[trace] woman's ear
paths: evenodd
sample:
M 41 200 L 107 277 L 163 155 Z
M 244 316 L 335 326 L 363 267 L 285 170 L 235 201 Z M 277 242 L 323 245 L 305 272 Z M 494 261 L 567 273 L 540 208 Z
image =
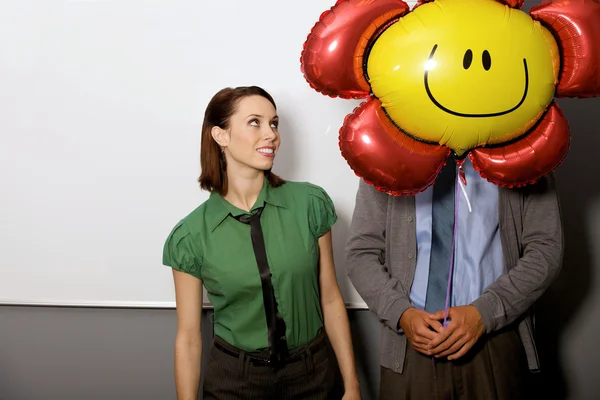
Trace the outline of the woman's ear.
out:
M 226 147 L 229 141 L 229 133 L 225 130 L 217 126 L 213 126 L 211 130 L 211 134 L 213 138 L 217 143 L 220 147 Z

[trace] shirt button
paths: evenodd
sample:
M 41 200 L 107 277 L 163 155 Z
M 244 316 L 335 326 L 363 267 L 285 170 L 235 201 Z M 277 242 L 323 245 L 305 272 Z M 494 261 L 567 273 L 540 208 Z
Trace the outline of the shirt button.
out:
M 394 364 L 394 367 L 397 371 L 400 367 L 400 364 L 401 363 L 397 362 Z
M 413 254 L 411 253 L 409 253 L 408 256 L 409 259 L 413 259 Z
M 412 222 L 413 221 L 413 217 L 412 216 L 408 216 L 408 222 Z

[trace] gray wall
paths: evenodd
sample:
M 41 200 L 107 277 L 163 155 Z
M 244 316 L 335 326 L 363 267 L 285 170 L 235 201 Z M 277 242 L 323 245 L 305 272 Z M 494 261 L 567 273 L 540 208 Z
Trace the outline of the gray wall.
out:
M 537 332 L 540 355 L 545 371 L 542 388 L 547 398 L 596 399 L 600 397 L 600 347 L 597 343 L 600 333 L 600 241 L 600 147 L 600 99 L 590 99 L 584 100 L 566 99 L 559 102 L 569 120 L 572 134 L 571 150 L 564 163 L 556 172 L 562 204 L 566 246 L 562 273 L 539 303 L 537 310 Z
M 174 310 L 91 309 L 77 308 L 47 308 L 0 306 L 0 400 L 123 400 L 127 399 L 162 400 L 175 398 L 173 371 L 174 340 L 177 320 Z M 350 316 L 364 399 L 376 399 L 378 380 L 378 336 L 377 319 L 369 311 L 350 311 Z M 212 312 L 207 310 L 203 314 L 203 339 L 205 357 L 212 338 L 210 317 Z

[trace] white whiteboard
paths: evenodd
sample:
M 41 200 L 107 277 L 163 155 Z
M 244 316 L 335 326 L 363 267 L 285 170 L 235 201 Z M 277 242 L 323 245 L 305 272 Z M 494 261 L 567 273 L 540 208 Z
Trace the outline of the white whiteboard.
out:
M 287 1 L 269 0 L 93 0 L 83 1 L 20 0 L 0 2 L 0 303 L 81 306 L 174 307 L 174 293 L 171 270 L 161 264 L 163 242 L 174 224 L 208 197 L 195 183 L 199 172 L 199 137 L 204 108 L 212 95 L 225 86 L 260 85 L 274 95 L 281 120 L 282 145 L 274 171 L 289 180 L 309 181 L 324 187 L 334 200 L 340 219 L 333 229 L 336 266 L 343 295 L 349 309 L 366 307 L 346 276 L 343 253 L 359 181 L 339 153 L 338 132 L 344 117 L 360 102 L 328 98 L 310 89 L 300 72 L 299 57 L 305 38 L 322 12 L 335 4 L 334 0 Z

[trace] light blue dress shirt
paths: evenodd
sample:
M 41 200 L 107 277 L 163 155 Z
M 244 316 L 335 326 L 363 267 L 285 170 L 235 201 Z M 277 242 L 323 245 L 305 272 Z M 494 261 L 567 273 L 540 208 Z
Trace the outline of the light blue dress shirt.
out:
M 452 282 L 452 297 L 450 306 L 468 305 L 479 297 L 485 288 L 495 281 L 505 270 L 504 260 L 500 237 L 498 213 L 498 187 L 482 178 L 474 169 L 468 157 L 463 165 L 467 184 L 464 188 L 467 194 L 466 198 L 460 187 L 458 173 L 456 185 L 456 204 L 458 216 L 456 229 L 454 267 Z M 416 213 L 417 259 L 415 275 L 410 294 L 411 303 L 418 309 L 424 309 L 427 290 L 432 236 L 432 210 L 433 186 L 415 196 Z M 471 205 L 471 212 L 468 207 L 467 196 Z

